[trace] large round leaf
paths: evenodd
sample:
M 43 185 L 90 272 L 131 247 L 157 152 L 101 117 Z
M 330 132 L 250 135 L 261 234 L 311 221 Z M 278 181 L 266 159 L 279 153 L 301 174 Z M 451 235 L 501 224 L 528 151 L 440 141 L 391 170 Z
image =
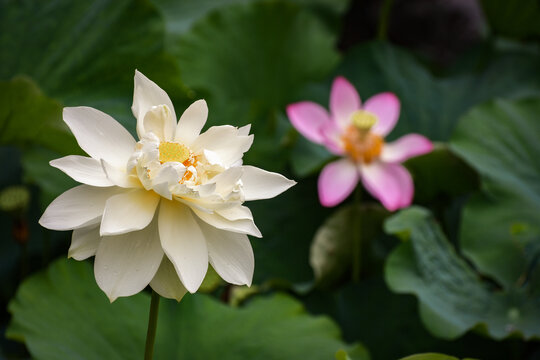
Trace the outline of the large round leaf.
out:
M 216 115 L 208 120 L 213 124 L 225 122 L 235 125 L 241 125 L 258 120 L 275 121 L 275 113 L 293 100 L 293 94 L 308 82 L 324 78 L 337 63 L 338 57 L 334 47 L 335 35 L 331 34 L 322 22 L 312 12 L 297 5 L 279 2 L 256 2 L 246 5 L 229 6 L 209 15 L 193 25 L 192 29 L 182 36 L 178 44 L 178 58 L 186 85 L 208 94 L 208 100 Z M 267 125 L 254 123 L 253 128 L 256 133 L 273 131 Z
M 175 54 L 181 51 L 176 42 L 181 35 L 190 30 L 194 23 L 204 17 L 209 13 L 234 4 L 243 4 L 262 0 L 199 0 L 196 2 L 169 0 L 156 0 L 152 1 L 158 6 L 164 16 L 166 23 L 168 43 L 170 51 Z M 347 8 L 347 0 L 291 0 L 294 2 L 307 5 L 316 8 L 321 8 L 326 11 L 330 11 L 336 13 L 341 13 Z
M 526 248 L 522 241 L 518 241 L 516 231 L 525 227 L 534 232 L 540 230 L 540 163 L 538 159 L 540 148 L 538 137 L 540 133 L 540 100 L 507 101 L 499 100 L 476 108 L 462 118 L 451 142 L 452 148 L 470 164 L 479 171 L 482 177 L 483 192 L 471 198 L 464 210 L 461 229 L 461 246 L 464 253 L 471 258 L 481 271 L 496 278 L 501 284 L 508 288 L 518 285 L 527 277 L 525 273 L 528 268 Z
M 434 140 L 448 140 L 460 116 L 477 103 L 501 96 L 510 97 L 519 97 L 532 94 L 540 94 L 540 71 L 538 54 L 530 54 L 518 52 L 493 53 L 487 64 L 470 64 L 471 69 L 447 78 L 439 79 L 434 76 L 408 52 L 385 43 L 370 43 L 353 48 L 344 58 L 342 65 L 338 68 L 338 73 L 347 76 L 356 87 L 364 100 L 375 93 L 386 91 L 392 91 L 400 98 L 402 105 L 401 115 L 393 136 L 411 132 L 419 132 Z
M 34 359 L 140 359 L 144 351 L 144 340 L 148 318 L 149 296 L 143 293 L 127 298 L 122 298 L 111 304 L 96 285 L 92 269 L 88 263 L 62 259 L 53 263 L 46 272 L 34 276 L 23 283 L 9 308 L 13 318 L 7 334 L 10 338 L 25 341 Z M 303 359 L 331 359 L 339 349 L 358 353 L 358 346 L 349 346 L 340 341 L 338 328 L 327 318 L 309 316 L 297 301 L 286 295 L 277 294 L 272 296 L 257 298 L 243 308 L 232 308 L 206 295 L 187 295 L 180 303 L 170 300 L 161 300 L 155 352 L 155 359 Z M 364 356 L 354 359 L 368 359 Z
M 348 342 L 361 340 L 369 349 L 373 359 L 398 359 L 414 353 L 434 352 L 450 354 L 460 358 L 469 357 L 493 360 L 506 360 L 511 359 L 516 350 L 516 339 L 511 339 L 507 341 L 494 341 L 481 334 L 469 333 L 458 339 L 451 341 L 435 337 L 426 330 L 418 315 L 417 302 L 414 296 L 394 293 L 388 289 L 382 276 L 377 275 L 369 277 L 365 277 L 358 283 L 350 283 L 331 292 L 315 290 L 311 292 L 304 298 L 304 302 L 311 313 L 318 313 L 329 314 L 336 320 L 343 332 L 343 336 Z M 366 326 L 366 324 L 378 324 L 375 326 Z
M 0 81 L 0 144 L 16 146 L 21 148 L 33 145 L 40 145 L 63 154 L 75 153 L 80 150 L 74 138 L 67 127 L 61 120 L 61 107 L 59 103 L 45 96 L 32 80 L 26 77 L 18 77 L 8 81 Z
M 386 281 L 392 290 L 399 293 L 412 293 L 418 297 L 420 304 L 420 314 L 425 325 L 434 335 L 449 339 L 457 338 L 472 328 L 481 327 L 490 336 L 496 339 L 500 339 L 513 335 L 522 336 L 526 339 L 540 336 L 540 297 L 528 286 L 503 292 L 492 289 L 489 283 L 482 280 L 467 262 L 456 254 L 455 250 L 445 237 L 429 212 L 423 208 L 413 207 L 399 213 L 385 223 L 387 232 L 399 235 L 408 241 L 397 247 L 387 260 L 385 271 Z
M 58 102 L 45 96 L 32 80 L 26 77 L 17 77 L 9 81 L 0 81 L 0 145 L 12 145 L 22 150 L 22 164 L 24 172 L 23 180 L 28 184 L 38 184 L 43 192 L 41 200 L 43 206 L 48 205 L 52 199 L 76 183 L 48 165 L 49 161 L 64 155 L 73 154 L 83 154 L 65 123 L 61 119 L 61 107 Z
M 133 86 L 134 70 L 137 68 L 170 92 L 178 101 L 183 99 L 178 70 L 173 60 L 164 53 L 164 24 L 158 12 L 149 2 L 133 0 L 78 2 L 63 0 L 48 3 L 5 0 L 0 2 L 0 79 L 8 79 L 17 74 L 25 74 L 33 78 L 46 94 L 60 99 L 65 105 L 76 106 L 84 105 L 92 106 L 115 116 L 131 129 L 135 127 L 130 109 Z

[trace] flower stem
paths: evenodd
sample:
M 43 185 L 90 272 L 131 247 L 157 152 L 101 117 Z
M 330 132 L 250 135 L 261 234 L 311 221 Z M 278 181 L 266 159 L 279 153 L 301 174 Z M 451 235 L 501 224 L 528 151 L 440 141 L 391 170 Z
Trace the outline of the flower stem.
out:
M 160 296 L 153 289 L 152 291 L 150 309 L 148 327 L 146 339 L 145 353 L 144 360 L 152 360 L 153 356 L 153 352 L 156 332 L 158 315 Z
M 355 191 L 353 207 L 351 214 L 352 218 L 351 224 L 353 228 L 353 252 L 352 275 L 352 279 L 354 283 L 358 283 L 360 279 L 362 250 L 361 217 L 360 210 L 362 190 L 360 186 L 358 186 Z
M 387 40 L 389 23 L 390 14 L 391 10 L 394 0 L 383 0 L 379 17 L 379 24 L 378 28 L 377 37 L 380 40 Z

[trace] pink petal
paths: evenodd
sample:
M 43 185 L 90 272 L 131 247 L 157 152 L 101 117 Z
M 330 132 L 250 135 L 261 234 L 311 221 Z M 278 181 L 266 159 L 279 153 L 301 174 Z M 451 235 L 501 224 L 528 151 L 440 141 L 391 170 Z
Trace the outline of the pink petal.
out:
M 340 159 L 329 164 L 324 167 L 318 179 L 318 188 L 319 198 L 322 205 L 328 207 L 332 207 L 340 203 L 348 197 L 354 189 L 358 181 L 359 177 L 358 169 L 354 163 L 347 159 Z
M 352 113 L 360 109 L 361 105 L 361 101 L 357 91 L 351 83 L 343 77 L 337 77 L 333 83 L 330 96 L 330 110 L 334 120 L 342 129 L 349 125 Z
M 430 140 L 423 136 L 418 134 L 408 134 L 391 143 L 385 144 L 381 154 L 381 159 L 383 162 L 394 163 L 400 163 L 412 157 L 428 153 L 433 149 L 433 145 Z
M 320 131 L 323 138 L 322 144 L 326 147 L 328 151 L 336 155 L 343 155 L 344 153 L 343 147 L 341 141 L 342 130 L 333 122 L 329 121 L 321 126 Z
M 413 182 L 410 174 L 404 167 L 398 164 L 393 164 L 378 162 L 367 165 L 363 165 L 361 169 L 361 176 L 364 187 L 376 198 L 380 201 L 386 209 L 393 211 L 410 205 L 412 201 L 414 190 Z
M 305 137 L 311 141 L 317 143 L 322 143 L 323 138 L 320 132 L 320 129 L 322 125 L 330 121 L 327 111 L 321 105 L 311 102 L 306 101 L 287 105 L 287 114 L 293 126 Z
M 400 102 L 396 95 L 390 92 L 386 92 L 375 95 L 367 100 L 363 107 L 363 109 L 372 113 L 378 117 L 378 122 L 373 126 L 372 131 L 377 134 L 383 136 L 383 137 L 390 133 L 395 126 L 398 120 L 400 112 Z

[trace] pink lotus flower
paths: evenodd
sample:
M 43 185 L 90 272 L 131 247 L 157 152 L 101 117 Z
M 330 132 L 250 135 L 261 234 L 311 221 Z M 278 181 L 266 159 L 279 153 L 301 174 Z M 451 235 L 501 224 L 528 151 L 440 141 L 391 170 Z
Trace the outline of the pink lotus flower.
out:
M 434 145 L 426 138 L 418 134 L 408 134 L 391 143 L 385 143 L 384 138 L 396 125 L 400 111 L 400 101 L 392 92 L 380 93 L 368 99 L 363 105 L 355 88 L 344 77 L 338 77 L 334 80 L 330 96 L 330 115 L 321 105 L 308 101 L 295 103 L 287 106 L 287 113 L 292 124 L 301 134 L 312 142 L 324 145 L 330 152 L 343 157 L 326 165 L 319 176 L 318 185 L 319 200 L 323 206 L 331 207 L 340 203 L 348 197 L 359 182 L 390 211 L 409 206 L 412 201 L 414 190 L 413 182 L 410 173 L 400 164 L 409 158 L 430 152 Z

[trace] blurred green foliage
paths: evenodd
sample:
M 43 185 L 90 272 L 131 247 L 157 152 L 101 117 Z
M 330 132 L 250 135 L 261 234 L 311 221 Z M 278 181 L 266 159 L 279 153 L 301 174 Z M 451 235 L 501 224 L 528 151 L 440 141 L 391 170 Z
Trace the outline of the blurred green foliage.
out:
M 538 138 L 540 131 L 540 101 L 538 99 L 513 102 L 501 100 L 477 107 L 463 118 L 451 141 L 452 148 L 482 175 L 482 192 L 472 197 L 463 211 L 463 222 L 461 230 L 461 244 L 464 254 L 471 258 L 483 273 L 493 276 L 499 283 L 507 289 L 523 285 L 534 273 L 529 273 L 531 263 L 527 259 L 528 250 L 524 244 L 518 240 L 514 229 L 516 225 L 523 225 L 536 232 L 537 242 L 540 229 L 540 164 L 538 160 L 540 149 Z
M 206 295 L 186 295 L 180 307 L 176 301 L 163 299 L 160 308 L 156 345 L 155 359 L 293 359 L 297 358 L 330 359 L 339 348 L 356 353 L 354 360 L 368 360 L 370 355 L 358 345 L 348 346 L 338 340 L 339 330 L 335 324 L 326 317 L 314 317 L 307 315 L 301 304 L 289 296 L 280 294 L 255 299 L 240 309 L 231 308 Z M 89 264 L 63 259 L 52 263 L 47 272 L 31 277 L 22 284 L 17 296 L 9 305 L 14 317 L 7 334 L 8 337 L 25 341 L 35 359 L 60 359 L 73 358 L 96 359 L 137 359 L 144 350 L 144 338 L 150 298 L 147 294 L 140 294 L 110 303 L 95 282 L 92 268 Z
M 502 292 L 497 289 L 490 289 L 489 283 L 485 283 L 464 260 L 460 258 L 444 236 L 427 209 L 413 207 L 402 211 L 386 222 L 386 230 L 391 233 L 400 234 L 406 241 L 394 250 L 386 263 L 385 274 L 388 285 L 393 291 L 415 293 L 420 299 L 420 315 L 428 330 L 437 336 L 450 339 L 456 338 L 475 326 L 496 340 L 515 334 L 529 338 L 536 337 L 540 330 L 535 320 L 540 316 L 539 302 L 534 290 L 527 287 Z
M 91 106 L 112 115 L 134 134 L 135 121 L 131 113 L 134 69 L 138 69 L 169 93 L 179 115 L 192 101 L 204 97 L 210 106 L 208 125 L 251 123 L 255 141 L 244 162 L 286 174 L 299 182 L 293 189 L 274 199 L 249 205 L 265 238 L 252 240 L 256 259 L 254 285 L 237 309 L 227 305 L 229 287 L 215 283 L 209 286 L 210 295 L 189 295 L 179 304 L 164 300 L 158 332 L 156 358 L 222 359 L 368 359 L 394 359 L 423 352 L 405 359 L 439 360 L 472 357 L 495 359 L 537 359 L 540 348 L 532 339 L 540 337 L 538 257 L 540 253 L 540 42 L 540 6 L 537 0 L 480 0 L 487 28 L 475 45 L 446 67 L 407 48 L 361 34 L 366 41 L 352 41 L 351 28 L 364 29 L 374 2 L 337 0 L 134 0 L 73 2 L 65 0 L 51 2 L 0 0 L 0 190 L 23 183 L 31 195 L 27 211 L 0 215 L 0 273 L 2 305 L 11 300 L 10 315 L 5 312 L 0 320 L 10 337 L 24 342 L 31 356 L 38 359 L 94 358 L 136 358 L 141 357 L 149 298 L 145 293 L 109 304 L 97 288 L 89 264 L 62 260 L 49 264 L 54 254 L 67 254 L 69 233 L 49 233 L 36 224 L 42 210 L 53 198 L 76 183 L 47 163 L 52 159 L 81 152 L 61 118 L 63 106 Z M 415 182 L 415 202 L 424 207 L 407 209 L 386 221 L 387 236 L 381 224 L 387 215 L 365 194 L 357 220 L 351 199 L 336 210 L 319 206 L 316 184 L 317 172 L 334 157 L 321 147 L 304 140 L 290 125 L 284 111 L 286 104 L 307 99 L 327 107 L 331 81 L 339 74 L 351 80 L 364 101 L 378 92 L 393 91 L 402 103 L 400 120 L 389 140 L 410 132 L 422 133 L 438 143 L 434 152 L 406 162 Z M 364 248 L 359 282 L 351 282 L 352 239 L 358 231 Z M 29 356 L 12 342 L 0 342 L 0 356 Z M 25 248 L 12 239 L 22 220 L 29 231 L 29 242 Z M 47 270 L 31 277 L 16 288 L 27 274 L 48 266 Z M 389 24 L 397 23 L 401 14 L 393 13 Z M 389 28 L 390 39 L 400 34 Z

